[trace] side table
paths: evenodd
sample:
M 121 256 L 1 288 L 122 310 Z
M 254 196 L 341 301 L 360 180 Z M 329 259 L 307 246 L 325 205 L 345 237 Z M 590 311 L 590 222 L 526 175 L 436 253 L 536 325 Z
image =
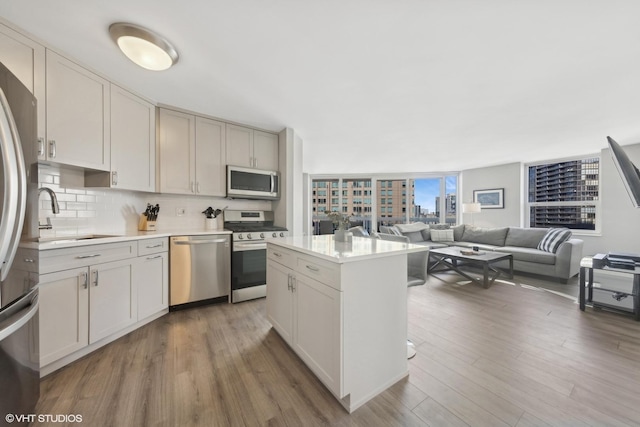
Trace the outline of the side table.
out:
M 593 301 L 593 274 L 594 270 L 600 270 L 628 274 L 632 282 L 631 293 L 625 293 L 615 289 L 608 289 L 606 286 L 597 288 L 601 291 L 625 295 L 633 298 L 633 307 L 630 312 L 624 309 L 607 306 L 608 309 L 625 312 L 627 313 L 631 312 L 636 320 L 640 322 L 640 269 L 637 265 L 634 270 L 627 269 L 613 268 L 606 266 L 598 267 L 594 267 L 592 257 L 585 257 L 581 259 L 580 268 L 579 303 L 580 310 L 584 311 L 587 303 L 593 306 L 598 306 Z

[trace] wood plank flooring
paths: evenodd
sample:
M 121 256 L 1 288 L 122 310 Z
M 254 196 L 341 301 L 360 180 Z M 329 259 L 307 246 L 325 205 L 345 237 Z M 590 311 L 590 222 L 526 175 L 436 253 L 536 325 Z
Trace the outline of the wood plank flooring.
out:
M 517 276 L 511 283 L 496 282 L 487 290 L 473 284 L 459 286 L 457 275 L 438 275 L 423 286 L 409 288 L 409 333 L 419 352 L 409 363 L 411 375 L 349 415 L 281 339 L 266 320 L 264 299 L 233 305 L 215 305 L 171 313 L 42 379 L 38 414 L 81 414 L 85 426 L 489 426 L 640 426 L 640 323 L 627 316 L 589 309 L 582 313 L 572 299 L 519 284 L 544 283 L 538 279 Z

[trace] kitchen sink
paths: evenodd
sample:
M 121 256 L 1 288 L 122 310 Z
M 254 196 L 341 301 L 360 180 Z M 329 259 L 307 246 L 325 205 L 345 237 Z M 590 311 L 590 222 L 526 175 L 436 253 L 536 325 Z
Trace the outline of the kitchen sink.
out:
M 86 235 L 70 236 L 46 237 L 42 237 L 35 239 L 36 242 L 41 243 L 60 244 L 65 243 L 78 242 L 82 241 L 99 239 L 117 237 L 122 237 L 119 235 L 113 235 L 91 234 Z

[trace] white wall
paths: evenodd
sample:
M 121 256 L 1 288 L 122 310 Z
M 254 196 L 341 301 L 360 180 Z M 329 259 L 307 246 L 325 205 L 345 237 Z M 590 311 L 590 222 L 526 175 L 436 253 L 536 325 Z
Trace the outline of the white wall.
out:
M 461 200 L 458 204 L 460 211 L 463 203 L 473 202 L 473 190 L 480 190 L 504 188 L 504 209 L 483 209 L 480 213 L 472 214 L 463 214 L 463 223 L 484 227 L 521 226 L 521 220 L 522 176 L 520 163 L 512 163 L 510 164 L 466 170 L 461 173 Z
M 589 255 L 612 251 L 640 253 L 640 209 L 634 208 L 607 148 L 601 151 L 600 175 L 601 185 L 600 189 L 601 201 L 601 234 L 596 236 L 574 235 L 584 241 L 583 255 Z M 505 209 L 484 210 L 479 214 L 474 214 L 473 219 L 475 225 L 488 227 L 499 226 L 519 226 L 524 215 L 524 204 L 526 197 L 520 162 L 498 166 L 466 170 L 461 173 L 462 189 L 462 202 L 472 201 L 473 189 L 505 188 Z M 640 165 L 640 144 L 622 146 L 636 166 Z M 468 214 L 464 216 L 464 223 L 471 223 L 471 218 Z
M 613 162 L 608 148 L 601 151 L 601 168 L 600 172 L 601 182 L 601 213 L 602 223 L 601 236 L 581 236 L 585 243 L 584 254 L 589 255 L 597 253 L 606 253 L 610 251 L 640 253 L 640 209 L 634 208 L 624 186 L 623 182 Z M 640 144 L 622 146 L 634 164 L 640 167 Z
M 254 209 L 271 210 L 271 201 L 231 199 L 215 197 L 146 193 L 112 189 L 92 188 L 84 188 L 83 171 L 76 169 L 62 168 L 58 166 L 39 165 L 39 187 L 45 186 L 55 191 L 60 205 L 60 214 L 53 215 L 48 194 L 42 193 L 39 199 L 40 213 L 40 221 L 45 222 L 47 217 L 51 218 L 53 230 L 40 230 L 40 236 L 46 237 L 87 234 L 120 234 L 137 231 L 139 216 L 145 209 L 147 203 L 159 204 L 161 208 L 157 223 L 158 231 L 181 229 L 186 230 L 203 229 L 205 216 L 201 212 L 210 206 L 221 209 L 226 206 L 230 209 Z M 177 216 L 176 208 L 185 208 L 184 216 Z

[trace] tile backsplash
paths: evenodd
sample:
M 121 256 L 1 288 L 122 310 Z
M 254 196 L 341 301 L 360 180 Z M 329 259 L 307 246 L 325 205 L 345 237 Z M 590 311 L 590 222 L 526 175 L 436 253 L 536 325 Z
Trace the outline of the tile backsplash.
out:
M 147 203 L 159 204 L 160 210 L 157 222 L 157 230 L 191 230 L 204 228 L 204 216 L 201 212 L 211 205 L 216 210 L 228 206 L 228 209 L 252 209 L 271 210 L 271 201 L 230 199 L 218 197 L 195 196 L 149 193 L 103 188 L 84 188 L 84 172 L 80 170 L 45 164 L 40 164 L 39 169 L 39 187 L 48 187 L 56 193 L 61 213 L 54 215 L 49 195 L 44 191 L 39 198 L 39 222 L 44 225 L 49 217 L 52 225 L 52 230 L 40 230 L 40 237 L 49 237 L 88 234 L 120 234 L 133 232 L 137 230 L 140 214 L 145 210 Z

